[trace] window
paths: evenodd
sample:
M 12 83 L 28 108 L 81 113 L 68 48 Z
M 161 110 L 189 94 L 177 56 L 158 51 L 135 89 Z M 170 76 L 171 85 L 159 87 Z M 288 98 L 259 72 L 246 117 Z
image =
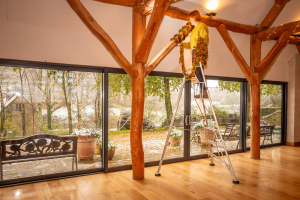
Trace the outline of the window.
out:
M 260 98 L 261 102 L 260 115 L 260 129 L 261 133 L 260 144 L 262 146 L 268 146 L 274 144 L 280 144 L 282 137 L 282 116 L 283 110 L 282 106 L 283 94 L 283 84 L 273 84 L 265 83 L 260 85 L 261 94 Z M 248 91 L 247 110 L 247 128 L 251 130 L 250 123 L 250 86 L 248 83 L 248 88 L 247 93 Z M 250 131 L 246 131 L 248 132 L 246 139 L 246 146 L 250 148 Z
M 227 151 L 231 150 L 235 150 L 239 148 L 240 140 L 239 134 L 240 132 L 240 100 L 241 96 L 240 91 L 240 82 L 231 81 L 211 80 L 207 80 L 207 84 L 211 99 L 212 103 L 216 116 L 218 124 L 226 146 Z M 190 155 L 192 156 L 204 154 L 207 154 L 206 137 L 204 129 L 205 125 L 205 120 L 201 113 L 204 112 L 203 106 L 209 113 L 212 113 L 212 109 L 208 99 L 204 100 L 204 105 L 203 104 L 194 92 L 194 90 L 197 91 L 196 85 L 195 83 L 191 90 L 191 109 L 192 123 L 190 135 Z M 215 124 L 214 115 L 207 115 L 208 124 L 212 126 Z M 212 147 L 212 151 L 217 151 L 217 147 Z
M 2 81 L 0 95 L 3 97 L 5 108 L 0 114 L 0 128 L 3 134 L 1 140 L 10 140 L 27 138 L 33 136 L 30 140 L 23 141 L 23 143 L 7 143 L 5 155 L 17 154 L 24 157 L 23 162 L 14 159 L 10 164 L 7 163 L 3 164 L 3 181 L 11 183 L 28 179 L 33 180 L 33 177 L 54 175 L 57 174 L 64 175 L 81 171 L 101 171 L 103 162 L 99 152 L 101 147 L 96 146 L 98 139 L 98 144 L 102 146 L 102 100 L 103 96 L 102 91 L 102 74 L 99 69 L 91 72 L 47 69 L 25 68 L 21 67 L 17 71 L 12 67 L 0 66 L 0 80 Z M 41 153 L 43 151 L 42 159 L 31 161 L 26 160 L 26 156 Z M 82 136 L 73 136 L 79 132 L 83 134 L 87 132 L 92 132 L 99 135 L 96 137 Z M 68 138 L 61 142 L 57 136 L 64 136 Z M 85 143 L 88 148 L 80 147 L 81 143 Z M 43 134 L 49 134 L 49 137 L 41 138 Z M 62 154 L 67 155 L 72 156 L 65 157 L 55 154 Z M 45 159 L 48 155 L 52 155 L 51 159 Z M 74 143 L 78 139 L 76 150 Z M 67 154 L 74 150 L 73 154 Z M 22 101 L 26 102 L 25 107 Z
M 22 109 L 22 104 L 15 103 L 17 104 L 15 104 L 16 106 L 16 111 L 21 111 Z

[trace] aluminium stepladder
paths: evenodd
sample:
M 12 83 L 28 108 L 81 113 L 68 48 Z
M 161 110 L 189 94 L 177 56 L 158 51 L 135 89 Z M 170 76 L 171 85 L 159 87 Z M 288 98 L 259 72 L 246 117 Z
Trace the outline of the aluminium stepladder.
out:
M 200 67 L 202 74 L 204 82 L 198 82 L 193 84 L 194 88 L 194 95 L 197 106 L 201 114 L 204 118 L 204 120 L 202 116 L 202 121 L 203 125 L 206 124 L 205 130 L 206 140 L 206 147 L 208 155 L 211 161 L 210 166 L 214 166 L 214 159 L 218 160 L 223 164 L 224 164 L 234 178 L 233 183 L 238 184 L 239 182 L 236 178 L 230 159 L 227 152 L 225 143 L 221 134 L 215 113 L 212 103 L 210 95 L 208 88 L 207 90 L 208 98 L 212 113 L 210 113 L 205 104 L 203 97 L 204 85 L 207 89 L 207 85 L 202 66 L 200 61 Z M 178 108 L 183 91 L 185 83 L 185 78 L 184 78 L 180 89 L 178 99 L 176 104 L 175 109 L 169 129 L 160 161 L 157 172 L 154 176 L 161 176 L 160 171 L 168 144 L 169 144 L 169 139 L 173 126 L 175 118 Z M 208 120 L 209 122 L 208 115 L 210 118 L 210 122 L 213 123 L 211 118 L 213 115 L 214 121 L 213 128 L 209 128 Z M 213 144 L 216 148 L 217 152 L 213 154 L 212 147 Z M 198 98 L 202 103 L 203 109 L 197 101 Z

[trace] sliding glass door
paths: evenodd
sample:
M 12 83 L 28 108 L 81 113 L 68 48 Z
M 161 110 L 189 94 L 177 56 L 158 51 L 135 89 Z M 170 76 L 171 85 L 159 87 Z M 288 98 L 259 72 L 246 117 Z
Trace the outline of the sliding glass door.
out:
M 284 105 L 283 103 L 284 97 L 283 90 L 284 84 L 265 83 L 260 84 L 261 93 L 261 97 L 260 95 L 261 100 L 260 119 L 260 133 L 261 131 L 260 144 L 262 146 L 268 146 L 282 143 L 282 137 L 284 129 L 283 122 Z M 247 129 L 246 146 L 249 147 L 251 146 L 250 135 L 251 131 L 250 120 L 250 86 L 248 83 L 248 89 L 247 94 L 248 92 L 247 109 Z
M 165 72 L 166 76 L 154 75 L 147 76 L 145 79 L 145 100 L 142 136 L 144 150 L 145 162 L 151 162 L 160 160 L 168 131 L 178 98 L 179 94 L 179 90 L 183 79 L 178 77 L 169 77 Z M 109 150 L 114 146 L 115 148 L 113 157 L 109 158 L 108 163 L 109 168 L 131 165 L 130 135 L 131 113 L 132 98 L 131 83 L 131 79 L 127 74 L 121 73 L 108 73 L 109 81 L 108 86 L 109 90 L 108 109 L 108 144 Z M 175 118 L 174 124 L 172 132 L 177 134 L 171 134 L 171 141 L 168 147 L 165 155 L 165 159 L 183 158 L 184 154 L 184 125 L 183 121 L 184 109 L 184 95 L 182 95 Z M 174 140 L 176 144 L 172 144 Z
M 61 66 L 59 65 L 60 71 L 50 66 L 47 68 L 36 68 L 0 66 L 0 93 L 1 115 L 0 121 L 1 143 L 1 161 L 2 171 L 1 176 L 2 180 L 1 184 L 33 180 L 49 177 L 61 176 L 96 171 L 101 171 L 103 168 L 99 147 L 96 143 L 101 146 L 103 119 L 102 115 L 103 109 L 102 101 L 103 97 L 102 74 L 101 70 L 92 70 L 88 72 L 85 70 Z
M 220 128 L 221 133 L 225 142 L 227 151 L 239 149 L 240 137 L 240 123 L 241 117 L 240 112 L 241 108 L 240 101 L 241 95 L 240 91 L 241 83 L 233 81 L 209 80 L 208 79 L 207 83 L 212 103 L 216 116 L 218 124 Z M 191 89 L 191 120 L 192 118 L 190 133 L 190 156 L 194 156 L 198 155 L 207 154 L 206 139 L 204 131 L 205 123 L 205 119 L 202 113 L 212 113 L 212 108 L 208 98 L 201 101 L 198 96 L 197 87 L 194 83 Z M 215 124 L 215 120 L 213 115 L 207 115 L 208 124 L 213 126 Z M 216 147 L 213 147 L 213 151 L 216 151 Z

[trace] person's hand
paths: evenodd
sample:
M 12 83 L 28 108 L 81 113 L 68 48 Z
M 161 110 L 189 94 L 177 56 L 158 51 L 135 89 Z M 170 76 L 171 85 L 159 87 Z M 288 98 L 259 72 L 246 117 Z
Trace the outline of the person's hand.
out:
M 177 43 L 177 46 L 180 46 L 181 45 L 181 41 L 180 43 Z

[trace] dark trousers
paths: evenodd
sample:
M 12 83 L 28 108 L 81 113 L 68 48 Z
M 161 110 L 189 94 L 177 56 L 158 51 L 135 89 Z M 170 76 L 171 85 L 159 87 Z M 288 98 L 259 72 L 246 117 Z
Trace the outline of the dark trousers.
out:
M 199 82 L 204 82 L 204 81 L 200 67 L 200 65 L 198 62 L 195 74 Z M 192 62 L 194 58 L 194 50 L 193 48 L 192 55 Z M 206 89 L 205 84 L 204 86 L 205 91 Z M 203 68 L 202 68 L 203 70 L 205 69 Z

